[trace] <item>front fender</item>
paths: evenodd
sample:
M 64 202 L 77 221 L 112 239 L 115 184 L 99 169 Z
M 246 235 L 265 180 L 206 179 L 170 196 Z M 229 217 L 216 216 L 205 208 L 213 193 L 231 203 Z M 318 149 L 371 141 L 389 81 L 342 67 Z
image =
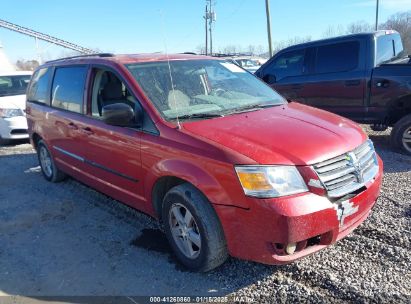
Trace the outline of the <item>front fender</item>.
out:
M 169 176 L 178 178 L 186 181 L 190 183 L 200 190 L 208 199 L 212 204 L 231 205 L 244 208 L 248 208 L 243 191 L 234 172 L 234 168 L 226 164 L 209 162 L 203 163 L 200 161 L 196 163 L 190 160 L 172 159 L 166 159 L 155 164 L 152 168 L 148 170 L 144 181 L 145 193 L 148 203 L 152 202 L 152 192 L 156 183 L 160 178 Z M 153 208 L 152 203 L 150 208 Z

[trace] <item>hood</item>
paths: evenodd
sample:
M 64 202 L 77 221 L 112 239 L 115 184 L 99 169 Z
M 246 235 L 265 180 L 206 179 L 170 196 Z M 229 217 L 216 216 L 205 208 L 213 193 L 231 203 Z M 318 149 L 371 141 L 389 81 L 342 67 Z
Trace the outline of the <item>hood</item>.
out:
M 325 111 L 302 105 L 294 102 L 285 105 L 218 118 L 184 123 L 183 128 L 193 135 L 203 137 L 225 146 L 254 160 L 260 164 L 305 165 L 310 165 L 342 154 L 352 150 L 366 140 L 367 136 L 357 124 L 349 120 Z
M 23 95 L 19 95 L 7 96 L 0 97 L 0 108 L 15 109 L 20 109 L 25 110 L 26 104 L 26 96 L 24 93 Z

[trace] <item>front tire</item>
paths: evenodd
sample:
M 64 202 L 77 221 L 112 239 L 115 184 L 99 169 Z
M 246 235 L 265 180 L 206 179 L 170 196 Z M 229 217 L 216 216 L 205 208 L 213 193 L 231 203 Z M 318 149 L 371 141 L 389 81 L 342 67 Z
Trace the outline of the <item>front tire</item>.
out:
M 5 139 L 0 136 L 0 145 L 1 145 L 5 146 L 10 144 L 11 142 L 11 140 L 7 139 Z
M 67 175 L 60 170 L 59 170 L 55 164 L 55 163 L 49 151 L 49 150 L 43 140 L 40 140 L 37 144 L 37 152 L 38 158 L 42 173 L 46 180 L 50 181 L 51 182 L 59 182 L 65 179 Z
M 186 183 L 174 187 L 168 191 L 164 198 L 163 203 L 162 217 L 167 238 L 178 260 L 189 269 L 193 271 L 205 272 L 213 269 L 224 263 L 228 256 L 226 242 L 221 224 L 213 208 L 209 202 L 200 191 L 190 184 Z
M 391 134 L 391 144 L 394 149 L 408 155 L 411 155 L 411 115 L 407 115 L 398 121 L 393 128 Z

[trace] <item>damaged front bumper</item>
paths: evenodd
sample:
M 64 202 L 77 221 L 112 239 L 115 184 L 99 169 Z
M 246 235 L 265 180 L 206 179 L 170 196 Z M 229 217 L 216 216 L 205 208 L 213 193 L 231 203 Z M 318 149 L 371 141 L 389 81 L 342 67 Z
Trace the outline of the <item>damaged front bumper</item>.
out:
M 221 220 L 226 237 L 229 251 L 231 255 L 240 258 L 268 264 L 281 264 L 288 263 L 327 247 L 347 235 L 364 221 L 368 216 L 378 197 L 382 181 L 383 164 L 378 156 L 379 169 L 374 179 L 365 185 L 365 189 L 350 198 L 332 202 L 326 196 L 322 196 L 309 192 L 291 196 L 273 199 L 257 199 L 249 198 L 251 209 L 242 209 L 229 206 L 215 205 L 215 209 Z

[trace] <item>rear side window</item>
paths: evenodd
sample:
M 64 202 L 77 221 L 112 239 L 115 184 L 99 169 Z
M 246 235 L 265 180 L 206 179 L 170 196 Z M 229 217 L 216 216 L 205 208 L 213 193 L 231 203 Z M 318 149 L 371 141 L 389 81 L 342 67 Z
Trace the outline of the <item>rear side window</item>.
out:
M 272 75 L 276 77 L 277 81 L 283 78 L 288 77 L 295 76 L 299 76 L 303 74 L 304 68 L 303 70 L 304 64 L 305 50 L 295 50 L 297 51 L 292 51 L 284 53 L 278 56 L 270 65 L 266 73 Z
M 43 68 L 38 70 L 33 74 L 31 85 L 28 93 L 27 100 L 30 101 L 42 103 L 48 103 L 48 87 L 51 75 L 51 70 L 48 68 Z
M 382 35 L 377 38 L 377 43 L 376 48 L 377 46 L 376 59 L 376 66 L 383 63 L 387 63 L 403 54 L 403 47 L 399 33 L 394 35 Z
M 52 106 L 66 110 L 78 113 L 82 113 L 83 103 L 83 99 L 84 89 L 87 71 L 87 67 L 83 66 L 76 66 L 74 67 L 67 67 L 57 68 L 55 72 L 52 89 Z
M 346 42 L 327 45 L 321 46 L 317 48 L 317 52 L 315 68 L 315 73 L 333 73 L 338 72 L 349 71 L 357 68 L 359 59 L 359 41 L 352 41 L 350 42 Z

